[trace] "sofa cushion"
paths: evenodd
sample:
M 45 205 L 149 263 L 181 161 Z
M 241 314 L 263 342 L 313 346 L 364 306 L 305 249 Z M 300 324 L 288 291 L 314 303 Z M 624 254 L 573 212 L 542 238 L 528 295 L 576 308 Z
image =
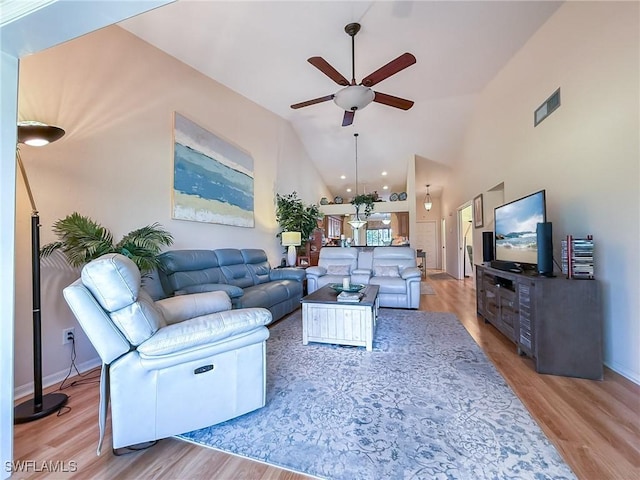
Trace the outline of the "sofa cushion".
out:
M 346 276 L 350 275 L 350 269 L 351 271 L 350 265 L 332 265 L 334 264 L 326 266 L 326 270 L 328 275 L 339 275 Z
M 398 266 L 394 265 L 378 265 L 374 267 L 374 276 L 381 277 L 400 277 Z
M 270 282 L 270 276 L 271 268 L 264 250 L 258 249 L 242 249 L 241 252 L 244 262 L 245 262 L 253 280 L 253 284 L 257 285 L 263 283 Z
M 375 276 L 370 279 L 370 284 L 379 286 L 379 294 L 387 293 L 402 294 L 407 294 L 407 282 L 399 277 L 375 277 Z
M 284 301 L 290 298 L 289 290 L 284 282 L 270 282 L 245 288 L 243 296 L 240 300 L 242 308 L 247 308 L 260 306 L 266 308 L 268 308 L 276 304 Z
M 188 287 L 204 284 L 211 284 L 226 283 L 219 265 L 218 259 L 215 252 L 210 250 L 177 250 L 163 253 L 158 257 L 160 262 L 160 268 L 158 273 L 163 289 L 167 295 L 173 295 L 178 291 L 186 289 Z
M 237 286 L 243 289 L 254 285 L 254 281 L 250 271 L 245 263 L 241 251 L 237 249 L 219 249 L 215 251 L 221 269 L 225 279 L 226 283 Z

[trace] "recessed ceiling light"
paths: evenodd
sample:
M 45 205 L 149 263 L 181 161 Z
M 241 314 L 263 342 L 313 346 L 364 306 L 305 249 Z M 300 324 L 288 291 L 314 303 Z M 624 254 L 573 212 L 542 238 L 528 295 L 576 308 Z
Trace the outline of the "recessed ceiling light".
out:
M 385 172 L 384 170 L 381 174 L 382 176 L 386 176 L 387 174 L 386 170 Z
M 344 180 L 345 178 L 346 180 L 346 176 L 345 175 L 341 175 L 341 177 L 340 178 Z
M 386 185 L 384 185 L 383 188 L 383 190 L 388 190 L 389 187 Z
M 349 193 L 352 191 L 351 188 L 347 188 L 346 192 L 347 191 Z

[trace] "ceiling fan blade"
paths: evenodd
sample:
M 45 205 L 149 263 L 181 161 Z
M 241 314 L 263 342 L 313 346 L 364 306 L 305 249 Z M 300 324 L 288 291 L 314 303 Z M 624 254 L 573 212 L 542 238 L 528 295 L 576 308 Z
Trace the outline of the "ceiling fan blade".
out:
M 291 105 L 291 109 L 296 109 L 308 106 L 327 101 L 331 100 L 335 97 L 334 96 L 333 94 L 330 95 L 306 101 Z
M 355 113 L 356 112 L 347 110 L 344 115 L 342 125 L 343 127 L 351 125 L 353 122 Z
M 411 53 L 405 53 L 390 62 L 369 75 L 363 79 L 362 84 L 363 86 L 370 87 L 408 67 L 416 63 L 416 59 Z
M 410 109 L 414 104 L 414 102 L 409 100 L 378 92 L 374 92 L 375 94 L 373 101 L 379 103 L 383 104 L 404 110 Z
M 348 80 L 333 67 L 325 60 L 321 57 L 311 57 L 307 61 L 317 68 L 326 75 L 339 85 L 344 86 L 348 86 L 349 84 Z

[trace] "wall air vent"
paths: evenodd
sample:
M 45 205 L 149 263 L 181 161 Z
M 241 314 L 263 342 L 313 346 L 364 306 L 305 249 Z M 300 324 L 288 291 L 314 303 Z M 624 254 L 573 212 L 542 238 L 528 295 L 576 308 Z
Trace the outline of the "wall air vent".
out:
M 540 107 L 535 110 L 534 115 L 534 127 L 536 126 L 546 118 L 554 111 L 560 106 L 560 88 L 558 88 Z

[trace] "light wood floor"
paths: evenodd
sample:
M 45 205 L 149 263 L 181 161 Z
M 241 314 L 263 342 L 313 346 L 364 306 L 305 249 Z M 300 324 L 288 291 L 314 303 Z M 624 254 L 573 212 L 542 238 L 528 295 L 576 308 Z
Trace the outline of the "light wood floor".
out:
M 452 280 L 429 280 L 437 294 L 421 296 L 420 310 L 453 312 L 483 349 L 579 478 L 587 480 L 640 480 L 640 387 L 606 368 L 603 382 L 536 374 L 531 359 L 518 356 L 514 345 L 508 341 L 494 328 L 477 317 L 475 311 L 475 291 L 472 279 Z M 94 383 L 66 389 L 71 410 L 59 418 L 55 415 L 15 427 L 14 458 L 21 461 L 36 461 L 36 472 L 32 465 L 27 472 L 13 474 L 12 478 L 151 479 L 302 479 L 308 477 L 190 444 L 174 439 L 166 439 L 149 449 L 119 457 L 113 456 L 110 450 L 110 436 L 108 430 L 102 455 L 98 458 L 95 453 L 98 436 L 97 418 L 98 384 Z M 47 462 L 59 471 L 50 474 L 43 467 L 42 462 Z

